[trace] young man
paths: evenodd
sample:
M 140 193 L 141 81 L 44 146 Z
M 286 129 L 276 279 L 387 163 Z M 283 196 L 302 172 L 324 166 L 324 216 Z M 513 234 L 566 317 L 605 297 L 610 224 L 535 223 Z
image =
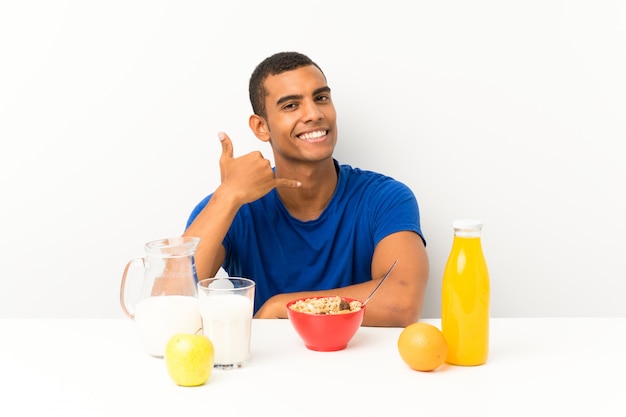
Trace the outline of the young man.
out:
M 382 175 L 339 164 L 333 157 L 337 136 L 336 113 L 325 75 L 319 67 L 305 55 L 293 51 L 271 55 L 258 65 L 250 78 L 249 91 L 254 114 L 249 117 L 249 126 L 258 139 L 271 145 L 274 156 L 275 168 L 258 151 L 235 158 L 232 141 L 225 133 L 217 134 L 223 146 L 220 161 L 221 185 L 198 205 L 190 216 L 184 235 L 202 238 L 195 256 L 198 279 L 214 276 L 222 265 L 230 276 L 248 277 L 256 282 L 255 318 L 287 318 L 286 303 L 294 298 L 321 295 L 338 295 L 364 300 L 397 258 L 399 264 L 368 304 L 363 325 L 403 327 L 419 319 L 429 272 L 428 260 L 420 227 L 418 204 L 413 194 L 404 184 Z

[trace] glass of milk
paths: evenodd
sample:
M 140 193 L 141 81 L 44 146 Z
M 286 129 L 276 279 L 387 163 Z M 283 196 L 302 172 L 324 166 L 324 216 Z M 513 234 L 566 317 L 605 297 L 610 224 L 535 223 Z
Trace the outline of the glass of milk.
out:
M 214 368 L 223 369 L 234 369 L 243 367 L 248 363 L 250 354 L 250 339 L 254 300 L 255 282 L 247 278 L 235 277 L 227 277 L 225 278 L 210 278 L 198 282 L 198 296 L 203 332 L 213 343 L 215 353 L 214 362 Z

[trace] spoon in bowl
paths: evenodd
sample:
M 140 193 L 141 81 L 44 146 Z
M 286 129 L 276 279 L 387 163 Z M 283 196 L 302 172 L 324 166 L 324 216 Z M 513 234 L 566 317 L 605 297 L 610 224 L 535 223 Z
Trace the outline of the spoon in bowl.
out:
M 389 269 L 375 288 L 363 302 L 361 306 L 363 308 L 366 304 L 377 291 L 390 274 L 395 267 L 398 261 L 397 259 L 396 259 Z

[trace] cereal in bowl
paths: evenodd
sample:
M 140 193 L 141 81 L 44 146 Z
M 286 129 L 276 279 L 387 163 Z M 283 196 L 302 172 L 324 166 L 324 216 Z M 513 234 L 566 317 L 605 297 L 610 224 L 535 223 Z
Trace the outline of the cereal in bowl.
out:
M 333 314 L 344 314 L 359 310 L 362 304 L 360 301 L 356 301 L 349 302 L 338 296 L 334 297 L 310 298 L 299 300 L 290 306 L 291 309 L 295 311 L 312 314 L 326 315 Z

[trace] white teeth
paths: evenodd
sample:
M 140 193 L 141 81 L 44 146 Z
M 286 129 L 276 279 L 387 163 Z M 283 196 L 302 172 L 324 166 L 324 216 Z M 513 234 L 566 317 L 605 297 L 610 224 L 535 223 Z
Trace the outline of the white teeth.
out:
M 312 132 L 303 134 L 299 136 L 300 139 L 305 140 L 314 140 L 319 138 L 325 135 L 326 133 L 326 131 L 315 131 L 317 132 Z

